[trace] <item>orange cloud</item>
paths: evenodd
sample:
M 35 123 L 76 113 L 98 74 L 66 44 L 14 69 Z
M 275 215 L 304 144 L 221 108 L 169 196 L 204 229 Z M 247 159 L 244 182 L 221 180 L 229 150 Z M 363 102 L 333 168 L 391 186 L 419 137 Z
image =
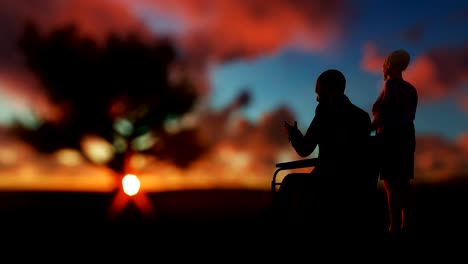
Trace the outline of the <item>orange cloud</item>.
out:
M 282 123 L 285 121 L 292 122 L 295 118 L 293 112 L 288 108 L 284 106 L 280 106 L 270 112 L 266 113 L 258 120 L 254 121 L 250 121 L 244 118 L 241 113 L 238 104 L 240 99 L 235 99 L 233 102 L 223 109 L 216 111 L 209 109 L 200 112 L 196 118 L 196 122 L 200 125 L 199 135 L 202 141 L 212 146 L 212 149 L 208 155 L 211 158 L 203 157 L 201 163 L 206 163 L 212 166 L 221 162 L 229 162 L 230 159 L 234 165 L 244 168 L 246 173 L 256 175 L 263 175 L 272 173 L 274 168 L 274 163 L 298 159 L 299 155 L 294 155 L 294 151 L 290 145 L 283 130 Z M 231 164 L 219 167 L 230 167 Z
M 146 192 L 202 188 L 245 188 L 269 190 L 275 163 L 299 159 L 277 125 L 277 121 L 288 116 L 286 109 L 278 109 L 268 114 L 259 125 L 240 119 L 211 150 L 184 170 L 154 157 L 141 154 L 134 156 L 131 161 L 134 167 L 134 173 L 140 177 L 142 190 Z M 111 192 L 120 185 L 119 176 L 103 166 L 88 164 L 77 151 L 63 150 L 51 155 L 42 155 L 26 145 L 2 133 L 0 140 L 3 146 L 0 150 L 0 189 L 16 190 L 20 189 L 33 190 L 92 191 Z M 463 133 L 454 142 L 435 135 L 418 135 L 417 140 L 415 166 L 417 183 L 435 183 L 468 176 L 468 134 Z
M 450 180 L 457 177 L 466 177 L 468 174 L 468 152 L 467 150 L 468 142 L 466 133 L 461 135 L 458 139 L 453 142 L 436 135 L 420 135 L 417 137 L 415 163 L 416 176 L 418 181 L 424 182 L 443 181 Z
M 461 105 L 462 109 L 466 109 L 466 92 L 468 88 L 468 65 L 464 62 L 468 61 L 468 44 L 453 48 L 440 48 L 430 50 L 423 54 L 413 57 L 408 69 L 403 73 L 405 78 L 416 86 L 422 102 L 432 101 L 448 97 L 454 98 Z M 381 73 L 382 65 L 386 55 L 377 52 L 377 47 L 372 43 L 366 43 L 363 48 L 363 56 L 361 62 L 361 66 L 364 71 L 372 73 Z
M 239 112 L 244 96 L 239 96 L 223 109 L 216 111 L 208 109 L 192 114 L 197 115 L 194 120 L 185 122 L 201 125 L 199 132 L 205 144 L 210 145 L 209 151 L 205 153 L 187 168 L 182 169 L 157 157 L 143 154 L 135 154 L 131 160 L 132 172 L 142 177 L 142 188 L 148 191 L 188 188 L 212 188 L 216 187 L 239 188 L 253 188 L 266 189 L 270 188 L 270 180 L 275 169 L 275 163 L 299 159 L 290 145 L 282 128 L 282 121 L 291 121 L 295 119 L 291 110 L 286 107 L 280 107 L 266 114 L 256 122 L 247 121 Z M 110 191 L 118 185 L 118 176 L 104 166 L 90 164 L 81 152 L 64 149 L 49 155 L 45 155 L 37 152 L 31 147 L 17 140 L 6 130 L 0 136 L 0 142 L 4 146 L 0 151 L 0 189 L 5 188 L 35 189 L 54 188 L 61 190 L 85 190 L 89 187 L 93 190 Z

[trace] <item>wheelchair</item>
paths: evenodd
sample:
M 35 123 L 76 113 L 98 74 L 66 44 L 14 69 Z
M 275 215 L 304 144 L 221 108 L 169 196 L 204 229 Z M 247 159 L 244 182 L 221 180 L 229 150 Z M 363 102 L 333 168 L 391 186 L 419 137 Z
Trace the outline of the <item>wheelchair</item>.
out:
M 277 163 L 276 164 L 276 169 L 273 174 L 271 182 L 271 193 L 275 196 L 278 191 L 278 187 L 280 187 L 282 183 L 278 178 L 278 174 L 282 171 L 288 171 L 297 169 L 308 168 L 312 168 L 316 167 L 319 161 L 319 157 L 315 158 L 308 158 L 299 160 Z M 379 170 L 374 157 L 373 156 L 371 161 L 370 159 L 370 167 L 368 171 L 363 171 L 363 173 L 366 173 L 368 177 L 367 186 L 367 190 L 373 193 L 377 191 L 377 187 L 379 178 Z
M 378 196 L 377 185 L 379 176 L 377 167 L 371 167 L 369 171 L 364 173 L 369 173 L 369 185 L 364 188 L 368 189 L 362 192 L 367 192 L 365 195 L 363 200 L 360 200 L 363 204 L 362 210 L 366 211 L 361 211 L 365 217 L 364 221 L 360 221 L 365 227 L 361 226 L 360 230 L 367 229 L 366 234 L 375 233 L 375 231 L 379 229 L 379 223 L 382 221 L 379 219 L 378 210 L 375 206 L 377 201 Z M 275 203 L 278 195 L 278 191 L 282 184 L 282 180 L 280 180 L 279 173 L 283 171 L 288 171 L 305 168 L 310 168 L 312 169 L 318 165 L 319 158 L 308 158 L 306 159 L 277 163 L 276 164 L 276 169 L 273 174 L 271 182 L 271 192 L 273 196 L 273 203 Z M 328 214 L 332 211 L 333 218 L 329 218 L 324 221 L 334 226 L 335 230 L 337 225 L 346 228 L 346 226 L 343 221 L 346 214 L 341 214 L 333 208 L 326 208 Z M 318 215 L 323 214 L 323 211 L 312 210 L 309 207 L 300 209 L 304 213 L 305 210 L 305 218 L 302 215 L 299 219 L 306 219 L 306 222 L 310 222 L 310 219 L 315 219 Z M 280 216 L 280 219 L 285 219 L 280 214 L 285 212 L 275 208 L 276 217 Z M 292 222 L 295 224 L 299 223 L 295 217 Z M 307 199 L 306 204 L 315 202 Z M 339 199 L 343 199 L 342 195 Z M 347 210 L 349 208 L 341 208 Z
M 276 194 L 279 186 L 281 185 L 281 181 L 278 181 L 278 175 L 281 171 L 298 169 L 307 168 L 313 168 L 318 165 L 319 160 L 318 156 L 315 158 L 308 158 L 299 160 L 277 163 L 276 164 L 276 170 L 274 171 L 271 183 L 271 193 Z M 368 173 L 369 185 L 369 190 L 377 189 L 377 185 L 379 177 L 379 167 L 376 154 L 377 152 L 378 144 L 377 137 L 373 134 L 370 138 L 369 152 L 367 158 L 369 161 L 369 166 L 368 171 L 363 173 Z

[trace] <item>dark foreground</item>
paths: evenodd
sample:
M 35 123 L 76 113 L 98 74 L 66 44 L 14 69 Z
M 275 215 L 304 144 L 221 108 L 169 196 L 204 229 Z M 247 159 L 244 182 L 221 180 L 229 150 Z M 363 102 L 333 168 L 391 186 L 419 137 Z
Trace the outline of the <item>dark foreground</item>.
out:
M 0 223 L 3 230 L 3 241 L 15 248 L 28 248 L 33 245 L 38 246 L 50 245 L 50 249 L 67 248 L 67 252 L 85 254 L 91 250 L 101 252 L 103 248 L 117 254 L 123 254 L 126 247 L 135 248 L 150 248 L 154 254 L 164 254 L 176 250 L 181 253 L 170 253 L 173 258 L 183 257 L 185 250 L 193 249 L 206 258 L 222 252 L 240 257 L 244 254 L 255 254 L 272 257 L 276 254 L 284 255 L 284 248 L 305 246 L 307 252 L 320 253 L 317 245 L 336 249 L 340 246 L 352 247 L 364 242 L 367 246 L 359 250 L 372 252 L 376 249 L 384 249 L 389 245 L 401 244 L 414 253 L 423 245 L 445 248 L 452 244 L 462 245 L 468 236 L 468 216 L 466 212 L 468 199 L 467 184 L 458 182 L 450 184 L 428 185 L 418 185 L 415 191 L 415 212 L 416 224 L 414 229 L 404 240 L 394 241 L 385 235 L 386 207 L 383 192 L 379 192 L 376 198 L 375 217 L 375 234 L 372 241 L 361 241 L 362 236 L 352 238 L 356 243 L 349 244 L 350 238 L 335 237 L 329 241 L 318 241 L 311 237 L 297 225 L 285 225 L 274 220 L 272 212 L 272 194 L 267 191 L 239 190 L 197 190 L 154 193 L 146 194 L 152 209 L 144 212 L 131 200 L 123 209 L 113 213 L 109 211 L 117 193 L 11 192 L 0 192 Z

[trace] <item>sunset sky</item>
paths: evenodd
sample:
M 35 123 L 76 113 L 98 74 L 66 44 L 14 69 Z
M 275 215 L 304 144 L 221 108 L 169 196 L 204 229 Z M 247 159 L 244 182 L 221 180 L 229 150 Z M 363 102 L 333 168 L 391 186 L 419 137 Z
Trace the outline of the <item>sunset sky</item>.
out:
M 436 1 L 328 0 L 293 1 L 179 0 L 1 0 L 0 5 L 0 132 L 0 189 L 24 188 L 110 190 L 114 183 L 110 172 L 101 167 L 84 163 L 77 153 L 64 151 L 46 157 L 37 153 L 28 146 L 12 139 L 4 131 L 15 118 L 28 121 L 33 111 L 45 118 L 52 114 L 50 102 L 41 93 L 39 86 L 22 62 L 16 43 L 26 18 L 33 18 L 44 31 L 68 22 L 76 22 L 82 31 L 98 39 L 109 31 L 121 33 L 136 29 L 146 35 L 167 35 L 174 39 L 178 47 L 184 54 L 200 63 L 198 74 L 200 89 L 204 91 L 204 110 L 197 114 L 199 122 L 204 122 L 208 139 L 215 140 L 216 146 L 187 171 L 141 156 L 141 163 L 145 163 L 143 188 L 158 190 L 166 188 L 236 186 L 268 189 L 275 163 L 299 158 L 285 140 L 281 128 L 282 120 L 297 120 L 300 129 L 304 131 L 313 117 L 316 104 L 314 88 L 315 80 L 322 71 L 331 68 L 342 70 L 347 80 L 346 94 L 357 105 L 369 112 L 383 85 L 381 70 L 385 55 L 396 49 L 405 48 L 411 55 L 411 62 L 403 77 L 415 85 L 419 94 L 419 104 L 415 121 L 417 136 L 416 175 L 420 181 L 439 181 L 468 174 L 468 29 L 468 2 L 455 0 Z M 253 101 L 245 108 L 231 109 L 237 95 L 246 88 L 250 93 Z

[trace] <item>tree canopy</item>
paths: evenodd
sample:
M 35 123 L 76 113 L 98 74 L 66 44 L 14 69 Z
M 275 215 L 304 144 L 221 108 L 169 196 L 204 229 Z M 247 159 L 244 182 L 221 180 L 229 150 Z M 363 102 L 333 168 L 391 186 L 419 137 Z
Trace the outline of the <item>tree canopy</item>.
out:
M 207 148 L 197 140 L 195 128 L 173 131 L 164 128 L 167 122 L 181 117 L 192 109 L 199 95 L 193 82 L 181 71 L 175 72 L 182 58 L 169 38 L 154 39 L 151 43 L 131 33 L 124 36 L 110 33 L 103 42 L 85 35 L 73 24 L 54 29 L 46 34 L 41 34 L 36 25 L 31 23 L 26 26 L 19 44 L 29 70 L 33 72 L 40 82 L 43 91 L 53 104 L 61 109 L 61 117 L 54 121 L 44 119 L 38 128 L 30 129 L 17 124 L 15 133 L 40 151 L 46 153 L 51 153 L 62 148 L 72 148 L 82 151 L 81 144 L 84 136 L 91 135 L 99 137 L 113 144 L 116 155 L 107 165 L 117 171 L 122 170 L 122 157 L 128 152 L 143 151 L 150 152 L 162 159 L 166 159 L 181 167 L 187 166 Z M 131 147 L 130 143 L 139 137 L 150 133 L 157 137 L 159 144 L 140 150 Z M 118 142 L 125 142 L 125 147 L 117 147 Z

